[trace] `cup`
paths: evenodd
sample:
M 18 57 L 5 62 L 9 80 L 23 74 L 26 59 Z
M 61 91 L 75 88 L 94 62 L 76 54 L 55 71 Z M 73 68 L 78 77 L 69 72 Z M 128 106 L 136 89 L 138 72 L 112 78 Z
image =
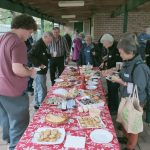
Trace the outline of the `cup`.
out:
M 117 70 L 121 70 L 123 63 L 121 62 L 116 62 L 116 68 Z

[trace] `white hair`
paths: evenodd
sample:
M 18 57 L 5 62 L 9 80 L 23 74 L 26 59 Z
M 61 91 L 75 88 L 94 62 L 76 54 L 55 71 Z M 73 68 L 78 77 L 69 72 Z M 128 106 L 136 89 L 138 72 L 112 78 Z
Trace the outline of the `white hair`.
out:
M 44 32 L 42 37 L 49 36 L 49 37 L 53 37 L 53 36 L 52 32 L 48 31 L 46 32 Z
M 101 37 L 101 41 L 100 39 L 101 43 L 107 42 L 106 41 L 112 44 L 113 44 L 114 40 L 113 36 L 110 34 L 105 34 Z

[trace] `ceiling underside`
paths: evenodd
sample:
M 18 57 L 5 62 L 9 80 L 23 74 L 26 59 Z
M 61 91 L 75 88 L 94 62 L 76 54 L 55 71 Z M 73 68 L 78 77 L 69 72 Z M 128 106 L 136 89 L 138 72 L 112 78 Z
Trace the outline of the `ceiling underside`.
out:
M 76 20 L 81 21 L 89 19 L 96 13 L 109 12 L 110 14 L 115 10 L 120 7 L 125 5 L 125 1 L 127 3 L 132 0 L 85 0 L 84 0 L 85 4 L 85 6 L 83 7 L 63 7 L 63 8 L 58 6 L 58 4 L 59 0 L 9 0 L 15 3 L 20 4 L 24 6 L 32 9 L 35 10 L 40 13 L 50 17 L 51 18 L 56 22 L 65 23 L 69 22 L 67 21 Z M 144 2 L 146 3 L 141 5 L 141 6 L 134 9 L 132 10 L 135 11 L 150 11 L 150 3 L 147 1 L 149 0 L 139 0 L 139 1 Z M 61 16 L 63 15 L 76 15 L 76 18 L 74 19 L 62 19 Z M 134 2 L 135 0 L 133 0 Z

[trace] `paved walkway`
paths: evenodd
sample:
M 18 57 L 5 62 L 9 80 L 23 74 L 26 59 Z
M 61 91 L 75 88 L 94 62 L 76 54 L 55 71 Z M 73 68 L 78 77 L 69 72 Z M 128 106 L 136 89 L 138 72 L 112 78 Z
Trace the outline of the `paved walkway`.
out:
M 144 124 L 144 130 L 139 136 L 138 144 L 137 145 L 136 150 L 150 150 L 150 126 L 148 126 L 145 122 Z M 7 143 L 3 141 L 2 140 L 2 130 L 0 127 L 0 150 L 7 150 Z M 29 93 L 30 103 L 30 115 L 32 120 L 33 114 L 34 116 L 35 111 L 33 107 L 33 100 L 34 96 L 31 96 Z M 117 125 L 115 120 L 116 118 L 116 116 L 112 116 L 112 117 L 116 131 L 117 135 L 120 136 L 122 135 L 121 131 L 117 130 L 116 126 L 117 128 Z M 49 89 L 51 85 L 50 84 L 49 74 L 48 73 L 47 80 L 47 85 L 48 89 Z M 124 148 L 125 146 L 126 145 L 121 145 L 121 148 Z

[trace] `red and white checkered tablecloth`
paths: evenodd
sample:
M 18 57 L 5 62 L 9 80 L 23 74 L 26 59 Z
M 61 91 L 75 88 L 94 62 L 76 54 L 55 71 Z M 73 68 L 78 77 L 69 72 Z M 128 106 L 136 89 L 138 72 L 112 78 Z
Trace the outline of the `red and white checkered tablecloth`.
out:
M 57 84 L 56 84 L 52 87 L 51 87 L 47 95 L 47 96 L 39 109 L 36 113 L 33 118 L 22 137 L 16 147 L 16 150 L 76 150 L 73 148 L 65 148 L 64 145 L 66 138 L 66 136 L 63 142 L 63 143 L 55 145 L 46 145 L 36 144 L 32 142 L 32 139 L 34 135 L 34 133 L 38 128 L 45 127 L 60 128 L 64 128 L 66 132 L 66 135 L 82 136 L 86 137 L 86 142 L 84 150 L 120 150 L 120 146 L 118 141 L 116 135 L 112 121 L 107 105 L 106 104 L 103 108 L 99 108 L 101 109 L 101 117 L 106 127 L 105 129 L 112 133 L 113 137 L 113 139 L 110 143 L 104 144 L 99 144 L 95 143 L 90 139 L 90 135 L 91 131 L 96 130 L 93 128 L 84 129 L 79 126 L 77 119 L 78 116 L 84 116 L 89 114 L 87 113 L 81 113 L 76 109 L 72 109 L 67 111 L 63 111 L 55 106 L 50 105 L 45 102 L 47 98 L 48 98 L 54 95 L 53 92 L 57 88 Z M 66 114 L 70 117 L 67 123 L 60 125 L 54 125 L 50 123 L 45 122 L 45 116 L 51 112 L 55 114 Z M 96 91 L 100 92 L 101 96 L 102 99 L 105 100 L 105 93 L 102 86 L 102 82 L 100 80 Z M 64 72 L 68 71 L 66 69 Z M 80 150 L 82 149 L 77 149 Z

